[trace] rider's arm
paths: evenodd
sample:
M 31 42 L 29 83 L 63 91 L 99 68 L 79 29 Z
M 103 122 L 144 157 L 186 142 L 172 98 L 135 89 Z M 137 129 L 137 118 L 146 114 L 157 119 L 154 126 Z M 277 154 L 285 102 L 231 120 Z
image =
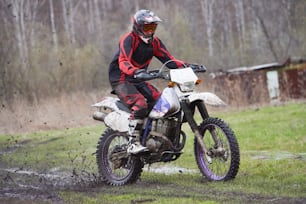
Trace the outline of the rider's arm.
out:
M 128 33 L 121 38 L 119 45 L 120 52 L 119 55 L 119 60 L 118 58 L 120 70 L 124 73 L 131 76 L 133 75 L 135 70 L 137 70 L 137 68 L 132 64 L 133 46 L 133 36 Z
M 160 39 L 156 37 L 154 37 L 153 45 L 154 55 L 156 57 L 163 63 L 165 63 L 170 60 L 174 60 L 166 64 L 166 66 L 170 68 L 177 68 L 182 67 L 186 64 L 183 61 L 175 59 L 167 49 Z

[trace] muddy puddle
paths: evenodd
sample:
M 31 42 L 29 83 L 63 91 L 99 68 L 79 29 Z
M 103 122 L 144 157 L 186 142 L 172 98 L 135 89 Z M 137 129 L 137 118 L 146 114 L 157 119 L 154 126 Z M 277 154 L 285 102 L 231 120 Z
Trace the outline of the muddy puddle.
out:
M 79 191 L 94 187 L 98 185 L 103 185 L 103 183 L 99 180 L 95 174 L 89 173 L 82 170 L 75 170 L 71 172 L 63 172 L 56 168 L 53 169 L 47 172 L 38 172 L 33 170 L 29 170 L 14 168 L 0 168 L 0 203 L 5 198 L 5 202 L 10 202 L 10 199 L 26 200 L 33 201 L 45 201 L 53 203 L 61 203 L 61 199 L 57 192 L 61 190 L 75 190 Z M 187 174 L 191 174 L 199 172 L 198 170 L 190 169 L 179 167 L 175 167 L 168 165 L 152 165 L 150 166 L 146 165 L 143 170 L 146 172 L 160 173 L 169 175 L 170 174 L 175 174 L 180 173 Z
M 2 168 L 0 171 L 0 204 L 1 202 L 1 198 L 12 199 L 17 199 L 21 200 L 26 199 L 31 201 L 32 200 L 46 201 L 54 203 L 60 203 L 61 200 L 57 192 L 60 190 L 79 190 L 84 189 L 90 187 L 96 186 L 98 183 L 97 177 L 93 174 L 83 171 L 78 172 L 74 171 L 70 172 L 61 172 L 56 169 L 46 172 L 38 172 L 31 170 L 27 170 L 15 168 Z
M 196 169 L 191 169 L 179 167 L 168 165 L 162 165 L 160 166 L 156 166 L 152 167 L 150 166 L 146 167 L 145 165 L 144 171 L 155 173 L 159 173 L 167 175 L 174 174 L 192 174 L 197 173 L 200 171 Z
M 248 151 L 244 152 L 244 154 L 249 156 L 253 159 L 268 160 L 275 160 L 290 159 L 294 159 L 306 161 L 306 153 L 298 153 L 282 152 L 260 151 Z

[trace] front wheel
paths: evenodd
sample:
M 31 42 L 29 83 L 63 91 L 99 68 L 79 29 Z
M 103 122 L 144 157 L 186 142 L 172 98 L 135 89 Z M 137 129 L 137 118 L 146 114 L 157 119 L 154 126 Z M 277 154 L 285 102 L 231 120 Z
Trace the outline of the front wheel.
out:
M 115 131 L 111 129 L 107 129 L 102 135 L 98 143 L 97 147 L 96 158 L 100 176 L 103 181 L 110 185 L 119 186 L 130 183 L 135 183 L 140 176 L 142 172 L 143 164 L 139 158 L 135 156 L 129 155 L 127 153 L 128 136 L 126 134 Z
M 222 120 L 217 118 L 206 118 L 199 127 L 199 130 L 205 145 L 208 150 L 208 154 L 206 156 L 203 152 L 201 147 L 195 138 L 194 144 L 194 148 L 196 161 L 199 168 L 201 172 L 204 176 L 210 180 L 215 181 L 224 181 L 235 178 L 238 172 L 240 161 L 240 156 L 238 143 L 235 135 L 231 128 Z

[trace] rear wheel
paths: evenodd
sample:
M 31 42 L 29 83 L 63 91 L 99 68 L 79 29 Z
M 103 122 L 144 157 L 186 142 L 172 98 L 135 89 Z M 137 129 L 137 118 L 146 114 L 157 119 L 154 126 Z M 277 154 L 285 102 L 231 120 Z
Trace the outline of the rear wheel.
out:
M 140 159 L 132 155 L 128 155 L 126 150 L 128 142 L 128 135 L 115 131 L 111 129 L 107 129 L 102 135 L 98 143 L 97 148 L 97 153 L 96 158 L 100 176 L 103 181 L 110 185 L 118 186 L 130 183 L 136 182 L 140 176 L 142 172 L 143 164 Z
M 199 128 L 201 136 L 202 134 L 203 141 L 207 149 L 209 150 L 208 155 L 204 154 L 197 140 L 195 138 L 194 144 L 194 148 L 196 160 L 198 166 L 202 174 L 210 180 L 217 181 L 223 181 L 235 178 L 238 172 L 240 161 L 240 156 L 238 143 L 236 137 L 234 133 L 231 129 L 225 122 L 220 119 L 216 118 L 208 118 L 203 121 Z

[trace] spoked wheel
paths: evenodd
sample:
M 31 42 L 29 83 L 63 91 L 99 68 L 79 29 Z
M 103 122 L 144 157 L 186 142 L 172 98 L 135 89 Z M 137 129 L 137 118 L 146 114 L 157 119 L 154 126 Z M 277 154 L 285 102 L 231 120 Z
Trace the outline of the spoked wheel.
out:
M 202 174 L 210 180 L 215 181 L 224 181 L 235 178 L 238 172 L 240 161 L 240 157 L 239 148 L 236 137 L 234 133 L 231 129 L 225 122 L 220 119 L 216 118 L 206 118 L 200 126 L 199 130 L 203 138 L 203 141 L 207 149 L 209 150 L 208 155 L 204 154 L 197 140 L 195 138 L 194 144 L 194 148 L 197 164 Z
M 98 143 L 97 148 L 97 153 L 96 157 L 100 176 L 103 181 L 110 185 L 118 186 L 123 185 L 129 183 L 135 183 L 140 176 L 142 172 L 143 164 L 140 159 L 134 156 L 128 155 L 126 150 L 128 142 L 128 136 L 126 135 L 110 129 L 107 129 L 102 135 Z

